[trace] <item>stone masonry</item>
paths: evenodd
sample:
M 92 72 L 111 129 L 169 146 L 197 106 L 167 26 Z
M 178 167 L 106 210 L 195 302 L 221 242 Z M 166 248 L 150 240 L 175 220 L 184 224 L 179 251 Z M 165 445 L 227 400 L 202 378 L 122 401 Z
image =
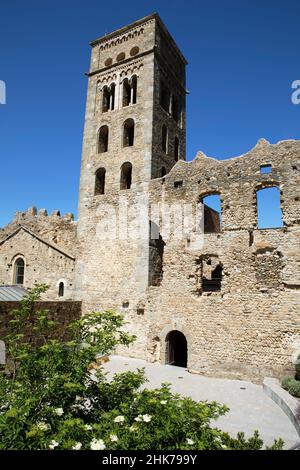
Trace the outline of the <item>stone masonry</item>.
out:
M 260 380 L 267 375 L 280 377 L 294 369 L 293 361 L 300 352 L 300 191 L 300 141 L 283 141 L 273 145 L 262 139 L 245 155 L 221 161 L 199 152 L 193 161 L 185 162 L 185 147 L 185 71 L 186 61 L 156 13 L 90 43 L 92 48 L 83 143 L 78 222 L 74 223 L 71 217 L 47 216 L 34 211 L 21 215 L 0 233 L 0 283 L 13 284 L 14 259 L 21 256 L 25 259 L 24 285 L 29 287 L 34 281 L 49 282 L 49 299 L 57 300 L 59 283 L 64 280 L 70 298 L 82 302 L 83 312 L 113 308 L 126 316 L 128 330 L 138 337 L 130 349 L 118 352 L 142 359 L 186 365 L 189 370 L 207 375 Z M 257 219 L 257 192 L 270 187 L 279 189 L 283 226 L 275 229 L 259 229 Z M 179 238 L 175 220 L 182 208 L 191 210 L 194 225 L 184 230 Z M 206 205 L 204 198 L 211 195 L 220 195 L 221 214 Z M 144 229 L 142 236 L 137 236 L 134 229 L 138 216 Z M 197 243 L 200 220 L 205 231 L 201 243 Z M 169 227 L 166 231 L 164 211 L 170 208 Z M 148 212 L 145 218 L 143 210 L 146 206 Z

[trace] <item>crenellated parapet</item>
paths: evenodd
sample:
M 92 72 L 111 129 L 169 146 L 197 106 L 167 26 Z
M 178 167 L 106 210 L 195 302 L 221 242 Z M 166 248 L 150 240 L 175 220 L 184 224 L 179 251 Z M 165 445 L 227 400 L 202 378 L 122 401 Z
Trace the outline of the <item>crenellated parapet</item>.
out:
M 30 207 L 24 212 L 16 212 L 14 219 L 6 226 L 0 229 L 0 241 L 4 240 L 4 239 L 17 229 L 22 226 L 26 228 L 50 244 L 57 245 L 59 248 L 64 249 L 75 256 L 76 250 L 76 227 L 77 223 L 74 220 L 74 215 L 71 213 L 67 213 L 62 216 L 59 210 L 54 210 L 49 216 L 46 209 L 37 210 L 37 207 Z

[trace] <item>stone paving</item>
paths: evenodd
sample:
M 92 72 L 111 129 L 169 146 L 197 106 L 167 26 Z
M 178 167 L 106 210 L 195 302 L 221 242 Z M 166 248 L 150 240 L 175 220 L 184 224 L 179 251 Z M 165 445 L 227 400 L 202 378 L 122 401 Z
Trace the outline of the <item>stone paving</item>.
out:
M 268 397 L 264 394 L 262 386 L 245 381 L 212 378 L 189 373 L 186 369 L 174 366 L 149 363 L 143 360 L 111 355 L 109 362 L 105 364 L 104 369 L 110 374 L 144 367 L 149 381 L 145 386 L 149 388 L 158 388 L 162 382 L 170 382 L 172 391 L 191 397 L 197 401 L 216 401 L 226 405 L 231 409 L 228 413 L 216 421 L 217 426 L 234 436 L 239 431 L 244 431 L 247 436 L 251 435 L 255 429 L 258 429 L 266 445 L 270 445 L 275 438 L 281 437 L 285 443 L 285 448 L 291 447 L 300 439 L 290 421 L 280 408 Z

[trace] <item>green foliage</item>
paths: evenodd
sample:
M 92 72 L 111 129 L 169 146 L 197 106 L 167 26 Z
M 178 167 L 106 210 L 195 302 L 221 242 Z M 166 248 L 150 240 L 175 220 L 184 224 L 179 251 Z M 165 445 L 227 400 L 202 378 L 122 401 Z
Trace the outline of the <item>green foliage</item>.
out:
M 282 380 L 282 387 L 286 390 L 292 395 L 296 397 L 300 398 L 300 381 L 297 380 L 291 377 L 287 377 Z
M 72 323 L 70 341 L 63 341 L 56 338 L 56 323 L 50 320 L 45 310 L 34 312 L 33 304 L 48 287 L 43 285 L 35 287 L 21 303 L 20 308 L 11 312 L 10 327 L 12 332 L 5 338 L 9 360 L 9 370 L 5 369 L 0 374 L 0 450 L 18 449 L 22 450 L 53 449 L 95 450 L 112 449 L 130 450 L 143 449 L 169 450 L 178 449 L 262 449 L 263 443 L 257 432 L 248 440 L 241 434 L 235 439 L 218 429 L 211 426 L 211 422 L 228 411 L 227 407 L 214 403 L 198 402 L 172 394 L 167 384 L 156 390 L 139 390 L 146 379 L 143 370 L 118 374 L 109 380 L 101 367 L 91 368 L 99 355 L 111 353 L 118 344 L 129 345 L 135 338 L 123 331 L 124 321 L 122 316 L 112 311 L 94 312 Z M 273 449 L 282 448 L 282 441 L 275 441 Z M 36 340 L 32 343 L 27 339 L 34 333 Z
M 295 368 L 296 372 L 295 375 L 295 379 L 298 381 L 300 381 L 300 354 L 297 359 L 296 365 Z

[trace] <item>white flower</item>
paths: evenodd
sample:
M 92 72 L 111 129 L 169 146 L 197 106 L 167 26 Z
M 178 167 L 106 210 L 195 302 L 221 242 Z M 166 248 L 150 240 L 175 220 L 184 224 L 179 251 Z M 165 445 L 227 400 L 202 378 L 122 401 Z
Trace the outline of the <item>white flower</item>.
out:
M 116 423 L 120 423 L 124 422 L 125 419 L 124 416 L 120 415 L 118 416 L 114 419 L 115 424 Z
M 63 408 L 56 408 L 55 410 L 54 408 L 54 413 L 59 416 L 61 416 L 65 413 L 64 412 Z
M 50 425 L 44 422 L 44 421 L 40 421 L 36 423 L 36 425 L 40 431 L 46 431 L 50 429 Z
M 90 446 L 91 450 L 104 450 L 106 447 L 103 440 L 101 439 L 93 439 L 91 442 Z
M 167 404 L 167 400 L 162 400 L 159 402 L 163 405 Z
M 88 430 L 86 431 L 92 430 L 92 426 L 87 424 L 85 425 L 84 426 L 85 430 Z
M 72 446 L 72 450 L 80 450 L 82 446 L 82 443 L 81 442 L 77 442 Z
M 227 446 L 225 445 L 221 445 L 222 449 L 227 449 Z
M 143 420 L 143 419 L 142 415 L 138 415 L 135 419 L 135 421 L 139 422 Z
M 51 440 L 49 444 L 49 449 L 53 450 L 54 448 L 55 450 L 55 446 L 56 448 L 59 444 L 57 441 L 53 440 Z
M 188 438 L 187 441 L 188 446 L 189 445 L 193 445 L 194 443 L 194 441 L 192 439 Z
M 143 421 L 147 423 L 151 421 L 152 417 L 151 415 L 146 414 L 142 416 Z
M 118 439 L 117 435 L 111 434 L 110 437 L 111 442 L 117 442 L 118 440 Z
M 136 425 L 132 425 L 129 429 L 130 432 L 133 432 L 137 430 L 137 426 Z

